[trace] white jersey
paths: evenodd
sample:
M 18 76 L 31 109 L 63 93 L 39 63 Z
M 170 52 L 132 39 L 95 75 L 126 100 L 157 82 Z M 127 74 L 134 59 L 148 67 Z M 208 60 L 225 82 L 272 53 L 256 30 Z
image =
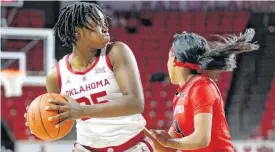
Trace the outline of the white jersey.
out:
M 60 87 L 62 93 L 67 95 L 78 101 L 81 104 L 99 104 L 103 102 L 108 102 L 103 98 L 109 95 L 115 95 L 123 96 L 117 83 L 111 66 L 110 61 L 106 52 L 108 45 L 101 50 L 100 55 L 92 65 L 86 71 L 82 72 L 74 72 L 71 68 L 70 63 L 70 55 L 67 55 L 57 63 L 58 79 L 58 83 Z M 146 124 L 145 120 L 140 113 L 133 115 L 119 117 L 107 118 L 97 118 L 85 119 L 77 120 L 76 129 L 77 127 L 77 142 L 81 144 L 86 146 L 90 146 L 96 148 L 100 148 L 112 146 L 116 146 L 120 145 L 124 143 L 135 136 L 143 130 Z

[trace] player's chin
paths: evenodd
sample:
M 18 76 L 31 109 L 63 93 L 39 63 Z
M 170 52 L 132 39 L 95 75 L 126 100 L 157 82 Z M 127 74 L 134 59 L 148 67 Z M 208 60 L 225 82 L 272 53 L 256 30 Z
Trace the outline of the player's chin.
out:
M 107 37 L 102 40 L 104 46 L 108 43 L 110 42 L 110 36 L 108 39 Z
M 171 83 L 175 85 L 177 85 L 177 81 L 176 83 L 175 78 L 172 78 L 174 77 L 169 74 L 170 80 Z
M 172 79 L 170 79 L 170 82 L 174 85 L 179 85 L 176 83 L 177 82 Z
M 102 49 L 103 48 L 109 43 L 109 40 L 101 40 L 103 41 L 99 44 L 98 48 Z
M 110 37 L 104 37 L 104 40 L 105 44 L 109 43 L 110 41 Z

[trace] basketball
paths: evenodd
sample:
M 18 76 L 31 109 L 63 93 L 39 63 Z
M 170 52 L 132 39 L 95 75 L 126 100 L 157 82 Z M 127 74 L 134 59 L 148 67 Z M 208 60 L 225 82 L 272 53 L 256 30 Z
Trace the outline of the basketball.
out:
M 30 105 L 27 111 L 27 115 L 26 117 L 29 127 L 34 135 L 43 140 L 47 140 L 48 141 L 60 139 L 67 135 L 71 130 L 72 129 L 74 124 L 74 120 L 70 120 L 66 122 L 58 128 L 54 126 L 63 120 L 64 119 L 60 120 L 48 121 L 49 117 L 57 115 L 60 111 L 46 111 L 44 107 L 49 106 L 55 105 L 53 104 L 48 102 L 48 100 L 60 100 L 67 101 L 65 98 L 58 94 L 52 93 L 47 93 L 42 95 L 41 95 L 34 99 Z

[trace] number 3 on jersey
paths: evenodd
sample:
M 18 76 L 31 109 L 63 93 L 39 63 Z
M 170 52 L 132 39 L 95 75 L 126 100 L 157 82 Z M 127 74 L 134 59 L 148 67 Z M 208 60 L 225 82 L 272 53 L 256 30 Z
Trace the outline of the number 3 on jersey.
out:
M 109 102 L 106 100 L 100 102 L 99 103 L 98 98 L 103 97 L 107 95 L 106 91 L 102 91 L 102 92 L 95 93 L 90 95 L 90 97 L 91 99 L 84 97 L 82 97 L 75 100 L 79 103 L 83 103 L 83 102 L 87 105 L 91 105 L 91 101 L 90 103 L 91 100 L 93 104 L 99 104 Z M 86 120 L 90 118 L 82 118 L 81 120 L 85 121 Z

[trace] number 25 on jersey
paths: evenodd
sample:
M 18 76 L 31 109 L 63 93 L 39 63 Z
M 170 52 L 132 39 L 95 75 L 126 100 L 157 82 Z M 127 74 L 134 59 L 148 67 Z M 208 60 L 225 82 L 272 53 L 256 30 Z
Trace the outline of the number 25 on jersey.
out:
M 91 103 L 95 104 L 99 104 L 108 102 L 109 101 L 105 100 L 99 102 L 98 99 L 98 98 L 103 97 L 107 95 L 106 91 L 100 91 L 102 92 L 95 93 L 90 95 L 90 99 L 86 97 L 82 97 L 75 100 L 79 103 L 83 103 L 83 102 L 87 105 L 91 105 Z M 85 121 L 86 120 L 90 118 L 82 118 L 81 120 Z

